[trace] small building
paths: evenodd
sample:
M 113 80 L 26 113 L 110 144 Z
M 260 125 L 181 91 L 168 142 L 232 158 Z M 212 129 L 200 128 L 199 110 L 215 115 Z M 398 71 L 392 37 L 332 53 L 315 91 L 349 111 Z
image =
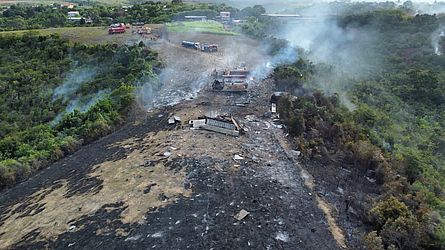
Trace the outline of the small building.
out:
M 62 8 L 73 9 L 75 6 L 75 4 L 67 2 L 62 3 L 60 4 L 60 8 Z
M 222 21 L 229 21 L 231 18 L 231 12 L 220 12 L 220 16 Z
M 192 21 L 203 21 L 203 22 L 207 21 L 207 16 L 185 16 L 185 18 L 184 16 L 185 20 Z
M 235 26 L 244 24 L 246 21 L 245 20 L 235 19 L 236 20 L 232 20 L 232 24 L 235 25 Z
M 67 14 L 68 18 L 66 18 L 70 21 L 79 21 L 83 18 L 82 17 L 79 12 L 80 11 L 69 11 Z
M 85 24 L 93 24 L 93 21 L 91 17 L 88 17 L 83 20 L 85 20 Z
M 67 13 L 68 17 L 80 17 L 80 15 L 79 11 L 70 11 Z

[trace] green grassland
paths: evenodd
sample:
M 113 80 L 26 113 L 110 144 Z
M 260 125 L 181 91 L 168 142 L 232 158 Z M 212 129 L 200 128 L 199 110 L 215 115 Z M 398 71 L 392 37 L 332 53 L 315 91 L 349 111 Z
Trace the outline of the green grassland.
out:
M 232 35 L 236 35 L 236 33 L 225 30 L 222 24 L 218 22 L 214 21 L 193 21 L 191 22 L 179 22 L 167 23 L 167 28 L 169 32 L 190 32 L 207 33 L 211 34 Z
M 138 35 L 133 35 L 130 29 L 126 31 L 128 32 L 121 34 L 117 34 L 109 35 L 106 27 L 66 27 L 62 28 L 52 28 L 36 30 L 28 31 L 30 30 L 10 31 L 0 32 L 0 36 L 5 35 L 18 34 L 18 35 L 31 32 L 32 33 L 37 33 L 42 35 L 59 34 L 63 38 L 67 39 L 74 42 L 93 44 L 98 44 L 113 43 L 122 44 L 132 39 L 139 39 Z M 160 27 L 160 25 L 150 25 L 151 28 L 156 28 Z

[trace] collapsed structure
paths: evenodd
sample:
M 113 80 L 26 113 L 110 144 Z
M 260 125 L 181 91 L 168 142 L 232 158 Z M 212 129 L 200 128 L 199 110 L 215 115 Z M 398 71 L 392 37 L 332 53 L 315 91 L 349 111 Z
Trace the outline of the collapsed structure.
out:
M 243 65 L 239 67 L 232 70 L 226 69 L 222 72 L 219 72 L 215 69 L 213 73 L 214 80 L 212 84 L 212 89 L 218 91 L 242 92 L 247 91 L 248 87 L 248 78 L 251 72 Z
M 194 129 L 202 129 L 215 132 L 238 137 L 243 130 L 239 124 L 233 116 L 221 116 L 213 118 L 205 116 L 200 118 L 197 120 L 190 120 L 189 122 L 190 126 Z

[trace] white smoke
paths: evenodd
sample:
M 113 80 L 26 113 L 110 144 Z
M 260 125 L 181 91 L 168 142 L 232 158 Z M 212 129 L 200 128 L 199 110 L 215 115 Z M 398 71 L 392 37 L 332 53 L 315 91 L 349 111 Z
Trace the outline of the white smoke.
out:
M 53 101 L 61 98 L 65 101 L 70 100 L 72 96 L 73 96 L 83 83 L 87 82 L 91 80 L 95 77 L 97 73 L 97 69 L 93 67 L 80 67 L 82 68 L 77 68 L 68 73 L 67 77 L 64 80 L 63 84 L 55 89 L 53 93 Z
M 256 80 L 262 80 L 268 77 L 273 71 L 277 67 L 284 64 L 290 64 L 295 62 L 298 58 L 297 50 L 293 46 L 288 45 L 283 48 L 274 56 L 270 58 L 265 58 L 265 60 L 254 65 L 253 69 L 251 72 L 251 76 Z
M 441 39 L 445 37 L 445 26 L 441 26 L 440 28 L 433 32 L 431 39 L 433 48 L 434 48 L 434 53 L 437 55 L 442 55 L 443 52 L 440 47 L 440 43 Z
M 112 92 L 108 89 L 104 90 L 101 90 L 96 93 L 93 94 L 86 97 L 78 98 L 69 101 L 64 111 L 58 114 L 54 120 L 50 123 L 53 125 L 57 124 L 62 119 L 64 115 L 71 113 L 75 110 L 77 110 L 81 112 L 86 112 L 99 101 L 107 97 Z
M 306 20 L 296 19 L 292 21 L 288 21 L 279 32 L 278 36 L 289 41 L 292 46 L 303 48 L 305 52 L 305 56 L 312 62 L 316 64 L 327 65 L 333 65 L 329 70 L 329 74 L 319 72 L 312 84 L 316 86 L 310 86 L 320 90 L 327 95 L 331 95 L 335 94 L 339 96 L 341 102 L 350 109 L 354 109 L 355 107 L 346 94 L 354 82 L 349 80 L 353 78 L 357 79 L 368 76 L 380 65 L 379 60 L 375 55 L 372 44 L 377 42 L 378 37 L 377 33 L 370 32 L 369 30 L 365 32 L 351 27 L 340 27 L 336 19 L 331 16 L 331 14 L 339 14 L 336 10 L 330 9 L 330 5 L 318 5 L 313 7 L 306 9 L 299 14 L 312 17 Z
M 438 2 L 430 3 L 424 2 L 420 2 L 418 3 L 414 3 L 414 8 L 415 8 L 417 13 L 420 14 L 431 14 L 429 15 L 440 14 L 445 13 L 445 3 L 443 2 Z
M 53 125 L 57 124 L 63 117 L 65 115 L 77 110 L 81 112 L 86 112 L 100 100 L 104 98 L 109 95 L 111 91 L 107 89 L 105 90 L 101 90 L 96 93 L 85 96 L 79 97 L 76 93 L 82 85 L 92 80 L 97 74 L 99 70 L 97 67 L 86 66 L 80 67 L 76 67 L 74 62 L 75 69 L 71 70 L 64 79 L 63 84 L 56 88 L 53 93 L 53 101 L 60 99 L 67 103 L 65 110 L 59 113 L 54 119 L 51 123 Z
M 177 104 L 181 101 L 195 98 L 202 89 L 210 86 L 213 81 L 212 72 L 215 70 L 221 71 L 225 69 L 232 69 L 238 67 L 244 62 L 250 70 L 257 69 L 257 75 L 267 75 L 260 65 L 264 64 L 271 59 L 266 56 L 265 48 L 260 46 L 258 41 L 241 36 L 210 36 L 206 34 L 196 33 L 177 33 L 171 32 L 168 39 L 152 46 L 159 52 L 161 58 L 165 59 L 165 65 L 158 77 L 141 80 L 136 91 L 137 100 L 141 107 L 145 109 L 149 109 Z M 214 43 L 219 44 L 219 52 L 207 53 L 179 47 L 183 40 L 212 44 Z M 258 48 L 254 47 L 258 44 Z

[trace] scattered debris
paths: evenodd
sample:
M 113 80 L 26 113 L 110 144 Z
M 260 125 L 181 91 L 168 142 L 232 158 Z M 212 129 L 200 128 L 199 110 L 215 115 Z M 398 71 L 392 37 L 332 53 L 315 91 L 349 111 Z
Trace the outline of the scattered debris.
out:
M 129 237 L 124 240 L 126 241 L 136 241 L 140 239 L 141 237 L 141 235 L 137 235 L 135 236 Z
M 220 133 L 228 135 L 236 136 L 240 136 L 239 135 L 242 130 L 241 126 L 239 124 L 235 119 L 235 118 L 231 116 L 229 118 L 222 116 L 215 118 L 211 118 L 207 116 L 197 120 L 192 120 L 188 123 L 192 126 L 193 129 L 202 129 Z
M 372 178 L 366 177 L 367 180 L 371 183 L 375 183 L 376 181 L 377 180 Z
M 173 116 L 168 119 L 168 124 L 171 125 L 178 123 L 181 123 L 181 118 L 178 116 Z
M 338 194 L 339 192 L 342 196 L 344 194 L 344 190 L 340 187 L 337 188 Z
M 366 172 L 365 178 L 371 183 L 375 183 L 376 181 L 376 172 L 374 170 L 368 169 Z
M 275 104 L 275 108 L 277 103 L 278 105 L 279 100 L 284 96 L 285 96 L 286 92 L 275 92 L 271 95 L 270 99 L 270 103 L 273 104 Z
M 257 122 L 259 121 L 256 117 L 255 115 L 246 115 L 245 118 L 246 121 L 251 122 Z
M 289 234 L 287 232 L 283 232 L 279 231 L 276 236 L 275 239 L 283 242 L 289 242 Z
M 233 217 L 239 221 L 243 220 L 244 218 L 250 214 L 249 212 L 243 209 L 241 210 Z
M 243 160 L 244 158 L 242 156 L 238 155 L 234 155 L 233 160 L 238 161 L 239 160 Z
M 295 157 L 299 157 L 301 155 L 301 151 L 294 150 L 290 150 L 290 153 Z
M 273 114 L 277 113 L 276 103 L 272 103 L 271 106 L 271 111 Z
M 146 194 L 150 192 L 152 187 L 153 187 L 157 185 L 156 183 L 151 183 L 153 184 L 149 184 L 144 190 L 143 193 Z
M 153 234 L 148 234 L 147 237 L 156 238 L 161 238 L 163 236 L 163 232 L 157 232 Z

